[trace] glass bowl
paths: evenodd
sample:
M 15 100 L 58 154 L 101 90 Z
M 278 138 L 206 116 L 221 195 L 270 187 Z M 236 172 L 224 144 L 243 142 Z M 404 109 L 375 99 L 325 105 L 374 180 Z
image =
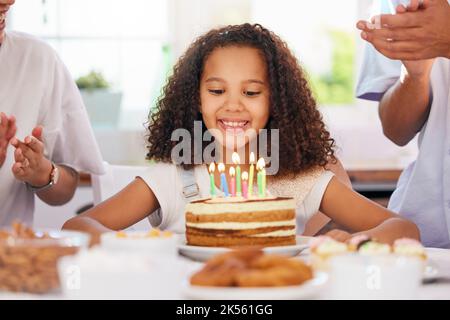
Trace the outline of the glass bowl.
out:
M 34 231 L 28 228 L 26 235 L 14 233 L 13 231 L 7 229 L 0 231 L 0 290 L 41 294 L 53 292 L 60 289 L 60 283 L 57 268 L 57 262 L 61 257 L 74 254 L 88 247 L 90 238 L 88 234 L 72 231 L 42 230 Z

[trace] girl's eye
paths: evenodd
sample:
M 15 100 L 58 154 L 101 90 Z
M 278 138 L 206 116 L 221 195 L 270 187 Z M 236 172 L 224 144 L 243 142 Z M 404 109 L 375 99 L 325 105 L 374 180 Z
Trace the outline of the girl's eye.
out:
M 219 95 L 224 93 L 224 90 L 220 89 L 209 89 L 208 91 L 213 94 L 215 95 Z
M 244 91 L 244 94 L 251 97 L 252 96 L 256 96 L 260 94 L 262 92 L 256 91 Z

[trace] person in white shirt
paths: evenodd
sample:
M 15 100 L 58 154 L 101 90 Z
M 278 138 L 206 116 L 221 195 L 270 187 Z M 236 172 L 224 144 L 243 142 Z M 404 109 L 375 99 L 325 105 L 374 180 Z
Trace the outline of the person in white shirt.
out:
M 406 8 L 397 1 L 384 2 L 392 9 L 394 14 L 383 14 L 369 22 L 359 21 L 357 27 L 362 30 L 361 37 L 369 42 L 367 46 L 357 89 L 357 97 L 365 99 L 379 101 L 379 113 L 385 135 L 396 144 L 403 146 L 413 139 L 418 132 L 419 153 L 417 159 L 404 170 L 389 203 L 388 208 L 415 222 L 420 229 L 422 242 L 427 246 L 450 248 L 450 59 L 450 6 L 447 0 L 425 1 L 421 4 L 415 0 Z M 373 24 L 378 21 L 382 29 Z
M 76 190 L 79 170 L 99 174 L 103 174 L 103 163 L 79 92 L 67 69 L 52 48 L 36 38 L 26 34 L 17 32 L 5 32 L 6 13 L 14 1 L 8 0 L 0 0 L 0 185 L 0 226 L 6 226 L 18 220 L 31 226 L 33 220 L 34 194 L 50 205 L 60 205 L 69 201 Z

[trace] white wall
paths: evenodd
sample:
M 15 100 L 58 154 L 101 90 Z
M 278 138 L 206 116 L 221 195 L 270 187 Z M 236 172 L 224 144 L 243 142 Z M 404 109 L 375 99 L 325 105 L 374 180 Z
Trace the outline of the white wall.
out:
M 173 48 L 175 57 L 179 57 L 194 39 L 214 27 L 232 24 L 238 24 L 250 21 L 251 11 L 251 0 L 245 0 L 171 0 L 169 12 L 171 13 L 170 18 L 170 28 L 172 31 L 170 40 Z

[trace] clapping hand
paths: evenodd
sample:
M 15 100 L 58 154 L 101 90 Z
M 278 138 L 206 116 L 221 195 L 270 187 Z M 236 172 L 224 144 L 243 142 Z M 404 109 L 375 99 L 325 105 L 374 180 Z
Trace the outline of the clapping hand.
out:
M 10 139 L 13 138 L 16 133 L 16 127 L 15 120 L 14 116 L 7 117 L 5 113 L 1 112 L 0 115 L 0 168 L 1 168 L 5 160 L 7 152 L 7 149 Z
M 12 171 L 17 180 L 26 182 L 31 185 L 37 187 L 45 185 L 49 182 L 52 169 L 52 165 L 50 161 L 44 157 L 44 145 L 42 141 L 42 127 L 40 126 L 34 128 L 31 136 L 27 136 L 23 142 L 16 138 L 11 139 L 11 143 L 15 148 L 14 156 L 15 162 L 12 168 Z
M 380 53 L 391 59 L 406 61 L 409 60 L 423 60 L 438 57 L 445 57 L 450 58 L 450 6 L 446 0 L 411 0 L 408 8 L 401 5 L 397 6 L 396 10 L 396 14 L 383 14 L 372 18 L 371 22 L 363 21 L 358 21 L 357 28 L 361 30 L 361 37 L 372 44 Z

